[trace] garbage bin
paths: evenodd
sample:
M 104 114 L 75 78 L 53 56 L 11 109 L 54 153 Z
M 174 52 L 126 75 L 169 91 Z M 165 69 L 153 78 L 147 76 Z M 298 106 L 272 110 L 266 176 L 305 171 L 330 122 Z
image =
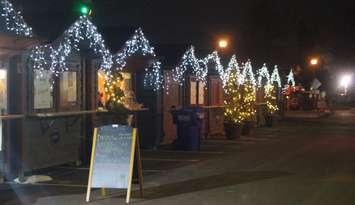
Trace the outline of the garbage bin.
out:
M 176 110 L 172 111 L 173 119 L 174 123 L 177 127 L 177 138 L 174 142 L 175 147 L 177 150 L 196 151 L 200 150 L 200 145 L 201 129 L 203 117 L 203 113 L 201 109 L 196 108 L 192 108 L 188 109 L 184 109 Z

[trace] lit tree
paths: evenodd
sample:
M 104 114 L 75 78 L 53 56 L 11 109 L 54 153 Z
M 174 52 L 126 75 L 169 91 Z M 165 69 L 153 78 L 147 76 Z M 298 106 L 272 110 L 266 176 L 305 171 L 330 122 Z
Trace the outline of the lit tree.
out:
M 266 105 L 267 112 L 270 116 L 279 110 L 277 100 L 277 90 L 275 86 L 272 84 L 270 83 L 264 86 L 265 92 L 265 96 L 264 96 L 266 103 L 267 107 Z
M 241 112 L 240 114 L 244 121 L 254 121 L 256 116 L 256 84 L 254 75 L 252 69 L 251 62 L 247 62 L 244 66 L 243 74 L 244 78 L 244 81 L 242 86 L 241 87 L 242 99 L 241 108 Z
M 121 90 L 122 79 L 123 81 L 122 75 L 118 72 L 116 72 L 109 77 L 110 78 L 106 77 L 107 78 L 105 82 L 105 91 L 107 98 L 107 104 L 112 108 L 122 107 L 124 100 L 124 93 L 122 89 Z
M 244 121 L 254 121 L 256 116 L 256 93 L 255 88 L 252 84 L 251 82 L 247 81 L 241 86 L 242 99 L 241 108 L 241 112 L 240 114 Z
M 241 77 L 237 75 L 241 72 L 239 72 L 238 67 L 233 67 L 235 68 L 230 70 L 227 82 L 225 86 L 225 102 L 224 100 L 225 108 L 225 115 L 226 121 L 235 124 L 241 124 L 244 120 L 244 119 L 241 113 L 242 113 L 241 105 L 242 103 L 242 97 L 241 88 L 238 84 L 238 78 Z

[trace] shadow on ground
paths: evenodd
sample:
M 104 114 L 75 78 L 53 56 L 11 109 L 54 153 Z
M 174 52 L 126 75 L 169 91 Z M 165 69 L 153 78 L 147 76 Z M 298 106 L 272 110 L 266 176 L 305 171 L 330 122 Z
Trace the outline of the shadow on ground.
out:
M 283 177 L 292 175 L 291 173 L 276 171 L 252 171 L 248 172 L 247 171 L 243 172 L 231 172 L 219 175 L 215 175 L 184 181 L 176 183 L 168 184 L 156 187 L 148 188 L 144 190 L 144 199 L 154 199 L 167 197 L 181 194 L 188 193 L 205 190 L 229 186 L 251 182 L 280 177 Z M 137 197 L 139 196 L 139 192 L 137 191 L 132 194 Z

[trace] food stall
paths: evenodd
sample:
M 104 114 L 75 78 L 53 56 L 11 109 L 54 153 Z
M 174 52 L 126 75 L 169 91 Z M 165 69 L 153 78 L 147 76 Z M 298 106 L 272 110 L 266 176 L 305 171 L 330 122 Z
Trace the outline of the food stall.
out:
M 217 70 L 220 65 L 218 56 L 214 53 L 201 60 L 196 59 L 194 47 L 190 47 L 184 54 L 178 65 L 173 69 L 165 71 L 166 92 L 164 94 L 164 131 L 165 135 L 164 139 L 164 143 L 171 143 L 175 141 L 177 136 L 176 126 L 175 126 L 171 115 L 171 111 L 185 109 L 194 109 L 199 113 L 199 117 L 201 120 L 200 131 L 199 133 L 201 138 L 207 139 L 207 138 L 224 136 L 224 125 L 223 127 L 224 117 L 223 94 L 222 81 Z
M 13 172 L 19 163 L 18 159 L 20 157 L 17 151 L 21 146 L 21 138 L 23 122 L 25 116 L 24 89 L 26 86 L 24 82 L 24 70 L 26 65 L 24 60 L 26 51 L 35 45 L 39 44 L 41 40 L 33 35 L 32 29 L 29 27 L 23 19 L 20 12 L 16 11 L 11 3 L 5 0 L 0 1 L 1 14 L 0 17 L 0 182 L 3 181 L 5 176 Z
M 205 138 L 224 138 L 225 135 L 224 130 L 224 109 L 223 86 L 222 81 L 219 75 L 217 75 L 213 67 L 212 67 L 209 73 L 208 78 L 206 93 L 206 101 L 202 108 L 204 109 L 206 118 L 205 123 Z
M 125 93 L 125 97 L 132 96 L 129 98 L 134 99 L 135 104 L 132 108 L 128 101 L 128 109 L 134 111 L 136 118 L 136 124 L 139 135 L 141 147 L 145 149 L 157 149 L 163 138 L 163 131 L 162 94 L 163 74 L 161 68 L 161 64 L 155 53 L 154 49 L 143 33 L 142 29 L 138 28 L 131 37 L 119 51 L 114 56 L 114 70 L 121 73 L 125 76 L 125 80 L 129 86 L 130 94 Z
M 25 176 L 25 172 L 66 163 L 73 163 L 77 165 L 88 162 L 90 151 L 93 127 L 107 122 L 106 118 L 112 114 L 103 109 L 99 110 L 97 100 L 97 87 L 98 71 L 103 70 L 107 72 L 105 61 L 107 59 L 108 53 L 101 36 L 88 18 L 82 16 L 52 44 L 37 43 L 37 45 L 25 50 L 10 59 L 9 66 L 9 77 L 8 82 L 10 90 L 8 92 L 8 112 L 11 116 L 5 117 L 17 117 L 22 119 L 11 121 L 5 125 L 5 156 L 4 160 L 6 176 L 8 179 Z M 115 117 L 110 117 L 109 123 L 121 122 Z

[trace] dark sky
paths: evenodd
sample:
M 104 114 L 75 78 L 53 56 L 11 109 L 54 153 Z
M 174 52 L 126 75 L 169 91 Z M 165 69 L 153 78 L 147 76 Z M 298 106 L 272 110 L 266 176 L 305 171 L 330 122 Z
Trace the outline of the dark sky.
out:
M 310 0 L 306 1 L 276 0 L 212 1 L 184 0 L 93 0 L 94 8 L 93 20 L 102 32 L 110 47 L 114 51 L 120 48 L 124 41 L 131 35 L 135 28 L 141 26 L 149 39 L 157 49 L 158 54 L 178 60 L 188 45 L 193 44 L 204 53 L 212 51 L 215 46 L 215 40 L 218 35 L 225 34 L 232 38 L 233 50 L 243 60 L 250 58 L 258 65 L 265 61 L 271 64 L 278 64 L 284 67 L 290 67 L 295 64 L 302 64 L 307 56 L 315 54 L 325 56 L 326 61 L 332 62 L 336 61 L 345 64 L 350 64 L 354 62 L 355 52 L 355 7 L 353 1 L 341 0 Z M 75 0 L 16 0 L 15 5 L 22 8 L 26 21 L 33 27 L 36 34 L 51 39 L 56 38 L 77 18 L 77 14 L 73 11 Z

